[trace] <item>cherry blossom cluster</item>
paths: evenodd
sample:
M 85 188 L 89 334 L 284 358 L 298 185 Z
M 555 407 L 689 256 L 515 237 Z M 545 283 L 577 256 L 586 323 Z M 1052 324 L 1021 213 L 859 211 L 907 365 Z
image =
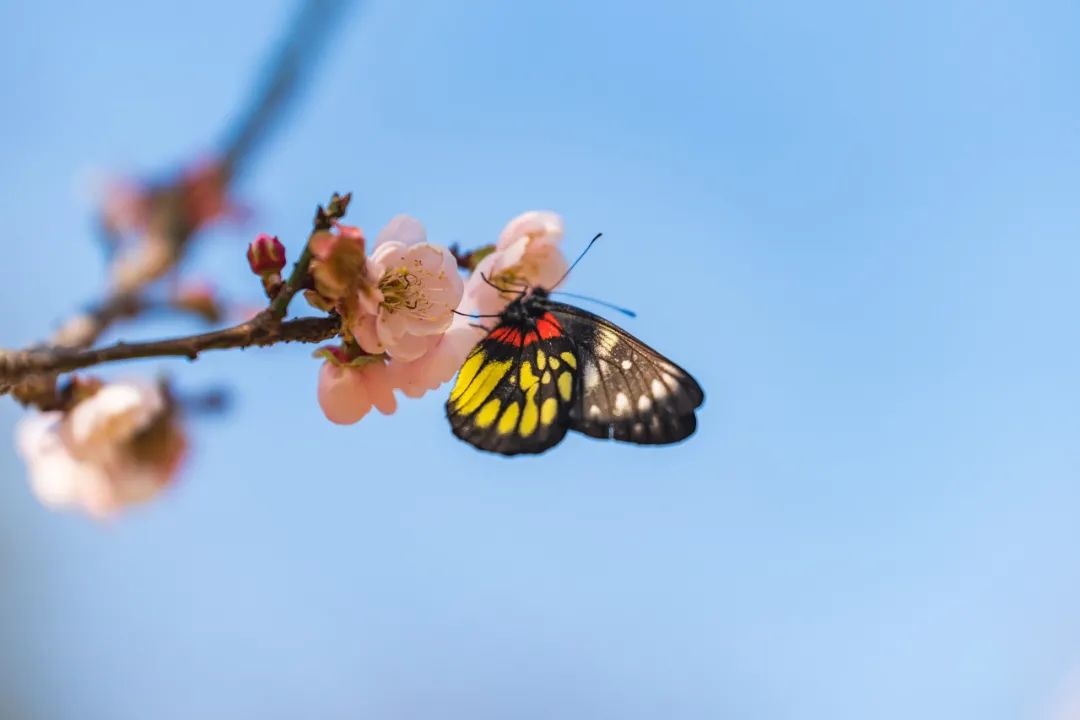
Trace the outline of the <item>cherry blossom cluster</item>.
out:
M 95 377 L 77 376 L 64 383 L 46 403 L 31 397 L 28 403 L 46 409 L 28 413 L 16 427 L 16 448 L 27 464 L 31 488 L 41 502 L 51 508 L 77 510 L 103 520 L 127 507 L 149 501 L 174 482 L 189 447 L 179 408 L 165 383 L 131 379 L 108 382 Z M 107 319 L 96 319 L 87 314 L 76 315 L 53 340 L 60 345 L 91 343 L 110 322 L 161 307 L 188 313 L 212 324 L 222 320 L 226 312 L 212 284 L 204 281 L 182 282 L 172 277 L 167 300 L 152 301 L 146 296 L 154 282 L 173 272 L 184 243 L 196 233 L 228 217 L 236 218 L 242 211 L 227 195 L 228 171 L 221 159 L 202 160 L 180 170 L 176 177 L 162 184 L 121 179 L 111 183 L 104 196 L 101 222 L 112 249 L 110 276 L 113 301 Z M 46 379 L 44 388 L 56 382 Z
M 134 290 L 162 276 L 174 267 L 180 249 L 176 246 L 198 232 L 226 219 L 239 220 L 247 214 L 245 210 L 227 195 L 229 171 L 222 159 L 208 158 L 181 169 L 176 177 L 165 183 L 147 183 L 127 179 L 112 181 L 103 200 L 102 225 L 116 252 L 111 271 L 113 286 L 120 291 Z
M 429 240 L 422 222 L 403 214 L 392 219 L 370 242 L 359 228 L 340 222 L 350 197 L 336 195 L 326 209 L 320 207 L 315 226 L 289 278 L 283 278 L 287 251 L 279 238 L 263 233 L 248 245 L 246 256 L 251 271 L 259 277 L 270 304 L 244 325 L 243 337 L 284 327 L 283 317 L 293 295 L 301 293 L 329 330 L 319 340 L 337 334 L 337 341 L 314 353 L 322 360 L 316 397 L 327 419 L 338 424 L 355 424 L 374 408 L 386 415 L 396 411 L 398 395 L 415 399 L 451 380 L 490 322 L 525 286 L 554 286 L 568 267 L 559 245 L 564 233 L 561 217 L 548 211 L 529 211 L 509 221 L 495 242 L 465 254 Z M 179 417 L 181 408 L 165 384 L 131 380 L 107 381 L 79 375 L 59 386 L 55 402 L 25 416 L 17 430 L 17 447 L 27 464 L 32 491 L 49 507 L 79 510 L 97 518 L 107 518 L 127 507 L 150 500 L 174 482 L 189 445 Z M 194 227 L 213 221 L 227 211 L 218 171 L 201 170 L 179 184 L 181 216 Z M 116 231 L 148 229 L 149 195 L 134 193 L 106 215 Z M 211 289 L 191 287 L 177 298 L 176 305 L 213 323 L 221 318 Z M 126 276 L 120 275 L 113 282 L 125 288 Z
M 318 308 L 339 313 L 342 319 L 342 343 L 320 349 L 317 355 L 323 358 L 318 385 L 318 400 L 326 417 L 339 425 L 359 422 L 373 407 L 385 415 L 396 411 L 395 391 L 414 399 L 450 380 L 486 330 L 477 315 L 498 314 L 515 295 L 508 290 L 529 285 L 550 285 L 559 279 L 568 265 L 558 246 L 563 236 L 562 218 L 552 212 L 530 211 L 510 221 L 493 246 L 487 247 L 466 278 L 459 273 L 459 258 L 446 247 L 428 241 L 423 223 L 406 215 L 396 216 L 378 233 L 368 256 L 364 235 L 358 228 L 340 225 L 311 239 L 313 289 L 306 292 L 307 301 Z

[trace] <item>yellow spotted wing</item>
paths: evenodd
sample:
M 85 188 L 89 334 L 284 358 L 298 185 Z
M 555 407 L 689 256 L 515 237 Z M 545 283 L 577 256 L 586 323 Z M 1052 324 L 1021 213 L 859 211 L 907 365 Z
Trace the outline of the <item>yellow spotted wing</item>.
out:
M 481 449 L 503 454 L 540 453 L 558 443 L 566 434 L 577 381 L 577 361 L 571 341 L 542 320 L 538 323 L 501 323 L 476 346 L 461 368 L 446 405 L 448 417 L 455 435 Z

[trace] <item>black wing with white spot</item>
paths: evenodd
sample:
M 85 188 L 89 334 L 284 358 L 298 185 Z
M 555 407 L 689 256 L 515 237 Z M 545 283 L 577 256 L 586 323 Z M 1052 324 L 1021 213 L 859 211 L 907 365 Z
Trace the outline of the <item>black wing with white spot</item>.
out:
M 700 386 L 686 371 L 624 330 L 600 317 L 576 307 L 549 301 L 546 305 L 573 339 L 579 364 L 576 398 L 570 411 L 571 428 L 591 436 L 642 444 L 668 444 L 684 440 L 696 430 L 695 410 L 703 403 L 704 395 Z

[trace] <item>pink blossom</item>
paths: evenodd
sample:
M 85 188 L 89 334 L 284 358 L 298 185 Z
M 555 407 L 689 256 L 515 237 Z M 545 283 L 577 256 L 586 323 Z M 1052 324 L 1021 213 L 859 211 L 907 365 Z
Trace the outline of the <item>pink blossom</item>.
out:
M 509 222 L 500 235 L 493 252 L 481 260 L 470 277 L 465 289 L 466 304 L 480 314 L 500 313 L 515 296 L 520 289 L 537 286 L 551 289 L 566 272 L 568 265 L 558 246 L 563 236 L 563 223 L 560 216 L 550 211 L 530 211 L 518 216 Z
M 376 354 L 387 353 L 397 361 L 408 362 L 418 359 L 438 344 L 440 336 L 451 326 L 454 311 L 462 297 L 464 284 L 458 272 L 456 260 L 451 252 L 443 247 L 427 242 L 425 230 L 419 220 L 401 214 L 392 219 L 377 237 L 375 249 L 368 261 L 367 270 L 372 281 L 368 292 L 358 293 L 358 313 L 345 319 L 355 339 L 366 352 Z
M 224 312 L 216 287 L 210 282 L 203 280 L 191 280 L 183 283 L 177 288 L 173 297 L 173 303 L 178 309 L 190 312 L 210 323 L 215 323 L 222 319 Z
M 410 362 L 395 362 L 391 364 L 395 385 L 408 397 L 419 397 L 429 390 L 433 390 L 454 377 L 468 354 L 484 335 L 486 331 L 470 318 L 458 315 L 454 317 L 450 327 L 430 350 L 418 359 Z
M 150 188 L 128 179 L 120 179 L 109 182 L 102 200 L 102 221 L 108 232 L 126 234 L 144 230 L 148 222 L 152 200 Z
M 128 292 L 136 289 L 148 282 L 161 277 L 173 267 L 176 259 L 174 249 L 163 236 L 148 235 L 144 236 L 144 240 L 122 251 L 114 260 L 111 271 L 115 289 L 120 292 Z
M 201 160 L 182 170 L 178 184 L 182 195 L 185 217 L 191 228 L 201 228 L 225 217 L 239 218 L 244 215 L 244 209 L 232 201 L 227 194 L 229 179 L 229 170 L 221 160 L 214 158 Z
M 165 184 L 154 184 L 125 179 L 114 180 L 106 188 L 102 211 L 103 222 L 109 231 L 124 234 L 136 234 L 148 231 L 156 223 L 170 229 L 175 222 L 174 213 L 176 206 L 181 210 L 187 227 L 193 230 L 200 229 L 227 216 L 239 220 L 246 211 L 227 196 L 229 171 L 221 160 L 207 157 L 181 169 L 177 178 Z M 179 206 L 174 204 L 178 196 L 180 202 Z
M 137 382 L 118 382 L 102 386 L 65 413 L 58 411 L 33 414 L 21 421 L 17 429 L 17 445 L 28 466 L 32 490 L 45 505 L 59 509 L 80 510 L 98 518 L 111 516 L 127 506 L 150 500 L 173 481 L 186 447 L 186 440 L 161 389 L 156 386 Z
M 354 424 L 368 414 L 373 406 L 386 416 L 396 411 L 397 403 L 394 393 L 394 378 L 384 358 L 367 356 L 349 360 L 342 348 L 323 348 L 318 354 L 325 358 L 319 374 L 317 395 L 320 406 L 328 420 L 338 424 Z
M 308 243 L 313 256 L 311 272 L 316 292 L 326 304 L 332 307 L 342 303 L 355 305 L 357 292 L 366 294 L 370 284 L 365 253 L 366 242 L 361 228 L 337 223 L 333 229 L 316 232 Z M 341 312 L 346 317 L 348 312 Z

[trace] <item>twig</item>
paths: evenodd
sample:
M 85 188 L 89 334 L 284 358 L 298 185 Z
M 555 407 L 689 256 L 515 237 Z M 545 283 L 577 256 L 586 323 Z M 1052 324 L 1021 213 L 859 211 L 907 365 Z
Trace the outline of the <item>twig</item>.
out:
M 281 322 L 292 299 L 309 282 L 311 261 L 310 240 L 316 233 L 328 230 L 346 213 L 352 195 L 334 193 L 324 209 L 320 204 L 315 214 L 311 234 L 288 279 L 269 306 L 248 322 L 217 331 L 155 342 L 119 343 L 101 348 L 86 348 L 115 320 L 140 312 L 144 301 L 134 294 L 115 295 L 91 312 L 78 316 L 55 335 L 50 346 L 19 351 L 0 351 L 0 395 L 13 392 L 20 401 L 46 409 L 60 403 L 56 382 L 58 374 L 105 363 L 137 358 L 180 356 L 195 359 L 201 351 L 269 345 L 284 342 L 319 342 L 336 335 L 340 328 L 340 319 L 336 317 L 303 319 Z
M 313 256 L 310 247 L 312 238 L 316 233 L 329 230 L 337 220 L 344 216 L 351 200 L 351 192 L 341 196 L 335 192 L 326 207 L 319 206 L 313 221 L 313 228 L 300 257 L 294 265 L 289 277 L 266 311 L 271 319 L 276 320 L 283 318 L 293 297 L 309 282 L 310 266 Z
M 135 293 L 121 293 L 110 296 L 100 303 L 68 319 L 60 329 L 52 335 L 49 344 L 62 347 L 81 347 L 93 344 L 102 333 L 115 323 L 123 319 L 137 316 L 144 308 L 144 301 Z
M 175 182 L 150 189 L 150 208 L 146 231 L 141 239 L 142 253 L 133 265 L 127 265 L 123 281 L 114 277 L 114 287 L 97 305 L 68 319 L 43 347 L 13 353 L 0 350 L 0 364 L 13 358 L 32 357 L 40 358 L 49 356 L 83 359 L 112 348 L 81 351 L 93 344 L 118 320 L 136 317 L 147 307 L 139 297 L 147 287 L 176 267 L 183 258 L 193 235 L 200 229 L 187 214 L 184 179 L 182 175 Z M 296 90 L 303 70 L 311 67 L 318 53 L 311 51 L 326 45 L 318 39 L 340 22 L 341 11 L 346 3 L 341 0 L 304 0 L 300 11 L 266 71 L 266 81 L 230 132 L 221 154 L 222 185 L 220 192 L 225 193 L 241 167 L 247 163 Z M 60 402 L 56 381 L 62 366 L 53 367 L 45 362 L 46 372 L 17 374 L 18 381 L 0 371 L 0 396 L 12 392 L 20 402 L 48 409 Z M 311 255 L 305 251 L 285 292 L 257 318 L 260 329 L 278 324 L 273 332 L 284 333 L 293 332 L 280 323 L 291 299 L 306 281 Z M 120 265 L 114 241 L 105 244 L 115 272 Z
M 453 256 L 459 268 L 471 272 L 479 265 L 480 261 L 495 251 L 495 245 L 487 245 L 468 251 L 461 250 L 459 243 L 455 243 L 450 246 L 449 250 Z
M 175 299 L 155 299 L 136 294 L 124 293 L 111 296 L 102 303 L 71 317 L 51 338 L 49 345 L 69 348 L 86 347 L 92 345 L 102 333 L 118 322 L 150 314 L 167 313 L 191 314 L 213 322 L 215 319 L 196 309 L 183 306 Z
M 337 335 L 340 328 L 340 319 L 336 317 L 302 318 L 274 324 L 264 322 L 261 315 L 254 319 L 231 327 L 211 332 L 157 341 L 136 343 L 118 343 L 100 348 L 84 349 L 55 347 L 17 351 L 0 351 L 0 386 L 7 384 L 14 385 L 31 375 L 63 373 L 102 364 L 132 359 L 162 357 L 185 357 L 193 361 L 203 351 L 273 345 L 286 342 L 317 343 Z

